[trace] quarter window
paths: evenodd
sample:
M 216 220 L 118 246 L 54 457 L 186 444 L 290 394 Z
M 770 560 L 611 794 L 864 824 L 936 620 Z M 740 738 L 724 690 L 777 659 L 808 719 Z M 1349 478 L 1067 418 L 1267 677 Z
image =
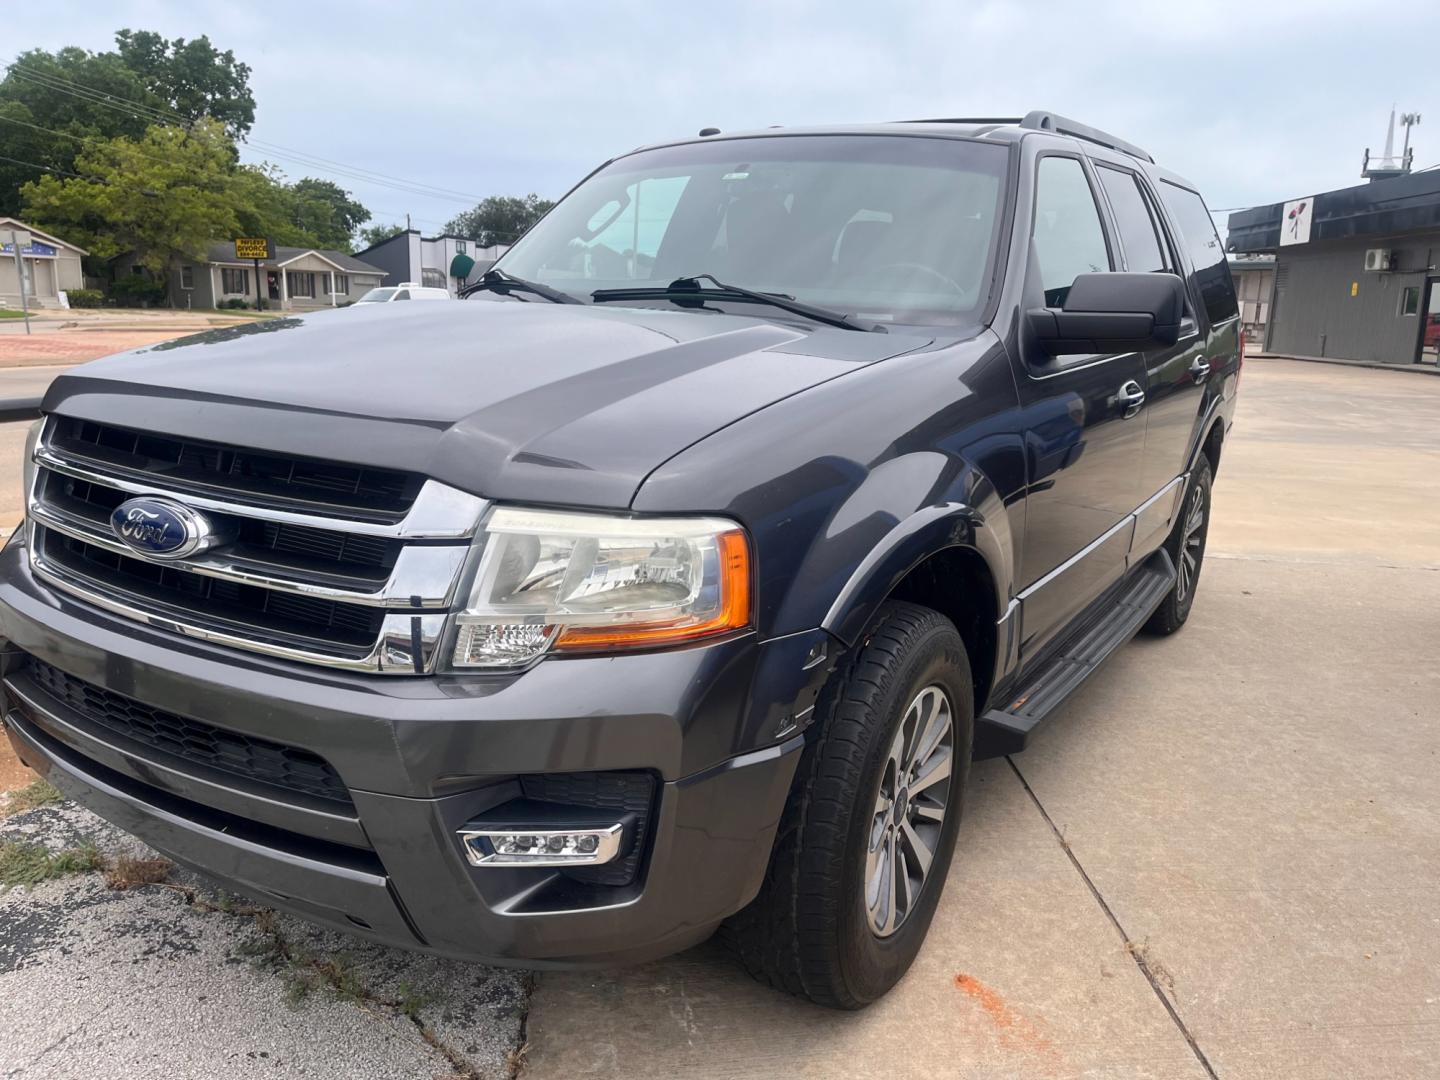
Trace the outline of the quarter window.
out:
M 1062 307 L 1076 276 L 1086 273 L 1105 272 L 1112 269 L 1100 216 L 1090 185 L 1079 161 L 1070 157 L 1048 156 L 1040 160 L 1037 173 L 1037 187 L 1032 235 L 1047 307 Z
M 1212 326 L 1236 317 L 1238 313 L 1237 299 L 1225 254 L 1212 219 L 1202 199 L 1197 193 L 1163 180 L 1160 185 L 1163 200 L 1173 216 L 1191 260 L 1202 302 Z
M 1132 272 L 1164 272 L 1170 269 L 1165 255 L 1157 226 L 1147 201 L 1140 187 L 1138 178 L 1128 172 L 1099 165 L 1097 172 L 1111 205 L 1124 256 L 1126 269 Z

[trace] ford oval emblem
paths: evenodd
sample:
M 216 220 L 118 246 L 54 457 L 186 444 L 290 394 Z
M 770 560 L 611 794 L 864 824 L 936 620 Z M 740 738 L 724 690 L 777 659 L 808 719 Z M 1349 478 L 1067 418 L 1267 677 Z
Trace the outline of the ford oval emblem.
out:
M 179 559 L 214 546 L 221 539 L 205 515 L 174 500 L 156 496 L 143 496 L 124 501 L 111 514 L 111 526 L 116 536 L 135 552 L 153 559 Z

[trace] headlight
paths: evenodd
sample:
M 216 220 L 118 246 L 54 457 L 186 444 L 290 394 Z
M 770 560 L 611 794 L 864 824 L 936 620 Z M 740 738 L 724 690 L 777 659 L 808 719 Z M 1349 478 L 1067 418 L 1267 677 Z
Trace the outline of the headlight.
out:
M 454 668 L 519 666 L 547 652 L 606 651 L 674 645 L 737 631 L 750 626 L 752 597 L 749 548 L 745 533 L 735 522 L 709 518 L 638 519 L 501 507 L 492 512 L 484 529 L 484 546 L 467 606 L 455 617 Z

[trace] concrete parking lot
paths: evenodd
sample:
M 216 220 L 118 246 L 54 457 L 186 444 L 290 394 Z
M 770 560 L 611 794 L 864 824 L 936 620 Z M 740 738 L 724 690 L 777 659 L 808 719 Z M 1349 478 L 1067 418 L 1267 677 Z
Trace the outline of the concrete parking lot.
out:
M 1262 1078 L 1408 1078 L 1440 1075 L 1440 676 L 1433 658 L 1440 630 L 1440 379 L 1392 372 L 1255 359 L 1245 368 L 1238 420 L 1219 469 L 1209 555 L 1190 625 L 1172 639 L 1138 639 L 1101 671 L 1023 755 L 978 764 L 948 888 L 920 961 L 893 994 L 862 1014 L 830 1014 L 754 985 L 714 945 L 638 969 L 524 976 L 396 953 L 250 913 L 218 911 L 205 886 L 177 875 L 165 884 L 115 890 L 95 872 L 0 896 L 0 1074 L 7 1076 L 347 1076 L 707 1077 Z M 0 840 L 20 835 L 59 848 L 93 835 L 105 851 L 125 841 L 79 809 L 45 807 L 0 821 Z

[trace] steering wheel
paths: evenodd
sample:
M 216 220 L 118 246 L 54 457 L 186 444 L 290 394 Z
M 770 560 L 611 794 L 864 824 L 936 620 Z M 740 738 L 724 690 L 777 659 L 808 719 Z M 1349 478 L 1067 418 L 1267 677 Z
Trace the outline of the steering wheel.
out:
M 868 268 L 868 274 L 878 275 L 890 271 L 901 271 L 918 272 L 943 284 L 945 288 L 959 296 L 964 297 L 968 295 L 967 290 L 961 285 L 946 275 L 931 267 L 922 264 L 910 262 L 892 262 Z

